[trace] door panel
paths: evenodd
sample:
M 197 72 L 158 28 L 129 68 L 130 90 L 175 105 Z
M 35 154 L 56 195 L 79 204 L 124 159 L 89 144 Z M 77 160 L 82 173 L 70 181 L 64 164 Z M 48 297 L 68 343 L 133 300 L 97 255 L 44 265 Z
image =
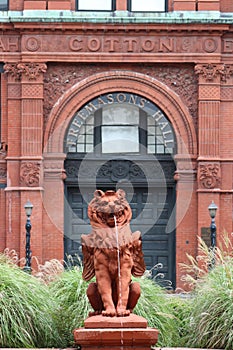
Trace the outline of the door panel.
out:
M 131 207 L 132 213 L 131 228 L 132 232 L 139 230 L 142 235 L 144 257 L 147 270 L 151 270 L 152 278 L 159 272 L 164 273 L 164 279 L 174 282 L 175 270 L 175 233 L 166 233 L 166 226 L 172 210 L 174 188 L 169 188 L 165 190 L 162 188 L 155 188 L 149 189 L 149 194 L 147 188 L 139 188 L 135 187 L 133 195 L 128 192 L 127 197 Z M 90 193 L 88 188 L 82 190 L 82 195 L 77 186 L 67 187 L 67 197 L 66 220 L 65 253 L 75 257 L 76 253 L 81 257 L 81 246 L 80 241 L 81 235 L 90 233 L 91 229 L 87 213 L 88 202 L 93 198 L 93 192 Z M 155 267 L 159 262 L 163 267 L 158 271 Z M 105 191 L 108 188 L 100 188 Z

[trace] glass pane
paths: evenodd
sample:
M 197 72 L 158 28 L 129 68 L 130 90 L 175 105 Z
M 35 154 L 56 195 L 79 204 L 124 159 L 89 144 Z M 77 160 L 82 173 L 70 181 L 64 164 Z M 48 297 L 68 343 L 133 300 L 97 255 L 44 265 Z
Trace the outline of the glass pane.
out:
M 86 135 L 86 143 L 93 143 L 93 135 Z
M 72 145 L 73 146 L 69 146 L 68 151 L 69 152 L 75 153 L 76 151 L 76 146 Z
M 155 144 L 155 137 L 153 136 L 148 136 L 148 144 Z
M 78 135 L 78 143 L 84 143 L 84 135 L 80 135 L 79 137 Z
M 155 153 L 155 145 L 148 145 L 148 153 L 151 154 Z
M 137 125 L 139 124 L 139 109 L 136 107 L 128 105 L 122 105 L 118 106 L 114 105 L 114 107 L 104 108 L 103 111 L 102 120 L 104 125 L 128 125 L 132 124 Z
M 77 144 L 77 152 L 84 152 L 84 144 Z
M 102 153 L 132 153 L 139 152 L 139 130 L 137 126 L 102 126 Z
M 149 126 L 151 127 L 148 127 L 148 133 L 151 135 L 155 135 L 155 127 L 151 126 L 153 127 Z
M 148 0 L 144 1 L 140 0 L 131 0 L 131 11 L 141 11 L 152 12 L 161 11 L 165 11 L 165 0 Z
M 88 153 L 93 152 L 93 145 L 91 144 L 87 144 L 86 147 L 86 152 Z
M 112 0 L 78 0 L 78 10 L 102 10 L 111 11 L 112 9 Z
M 157 145 L 156 149 L 157 147 L 157 153 L 164 153 L 164 146 L 162 145 Z
M 8 0 L 0 0 L 0 10 L 4 10 L 2 11 L 7 10 L 8 10 Z

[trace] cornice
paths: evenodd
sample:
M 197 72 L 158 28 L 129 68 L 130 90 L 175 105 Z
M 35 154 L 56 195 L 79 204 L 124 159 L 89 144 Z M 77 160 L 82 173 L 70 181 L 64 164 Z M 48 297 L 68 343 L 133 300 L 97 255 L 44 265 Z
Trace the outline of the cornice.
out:
M 173 23 L 163 23 L 152 23 L 148 24 L 144 23 L 134 23 L 118 24 L 118 25 L 110 23 L 86 23 L 85 26 L 81 23 L 76 23 L 74 22 L 70 23 L 48 22 L 44 23 L 32 22 L 14 22 L 14 28 L 21 33 L 46 33 L 50 32 L 76 34 L 93 34 L 94 31 L 97 34 L 103 33 L 106 34 L 111 33 L 116 34 L 129 35 L 135 33 L 139 35 L 145 35 L 162 34 L 166 35 L 169 33 L 176 33 L 181 35 L 184 33 L 191 33 L 194 35 L 222 35 L 229 32 L 230 28 L 228 24 L 210 24 L 198 23 L 194 25 L 189 23 L 185 24 Z
M 25 10 L 23 11 L 15 11 L 1 12 L 0 17 L 0 23 L 14 23 L 14 25 L 21 23 L 30 23 L 34 25 L 49 24 L 70 23 L 81 24 L 85 23 L 100 24 L 117 24 L 121 25 L 130 24 L 170 24 L 168 25 L 178 24 L 185 25 L 190 24 L 217 25 L 217 24 L 224 25 L 233 25 L 233 13 L 223 13 L 216 11 L 179 11 L 159 13 L 134 13 L 126 11 L 104 12 L 84 12 L 64 10 L 65 11 L 55 10 Z

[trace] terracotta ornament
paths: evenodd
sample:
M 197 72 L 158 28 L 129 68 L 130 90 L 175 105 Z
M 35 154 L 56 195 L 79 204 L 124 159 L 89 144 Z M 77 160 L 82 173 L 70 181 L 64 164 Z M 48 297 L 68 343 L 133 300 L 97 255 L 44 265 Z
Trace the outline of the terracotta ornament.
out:
M 131 281 L 131 276 L 142 276 L 145 270 L 145 265 L 142 250 L 141 233 L 138 231 L 132 233 L 129 225 L 132 215 L 131 209 L 125 197 L 125 192 L 119 189 L 117 192 L 96 190 L 93 198 L 89 204 L 88 209 L 88 214 L 92 228 L 91 234 L 86 235 L 82 235 L 83 266 L 83 279 L 89 282 L 95 275 L 96 281 L 89 284 L 87 291 L 87 295 L 94 311 L 91 315 L 100 314 L 104 316 L 128 316 L 134 309 L 140 296 L 140 287 L 139 283 Z

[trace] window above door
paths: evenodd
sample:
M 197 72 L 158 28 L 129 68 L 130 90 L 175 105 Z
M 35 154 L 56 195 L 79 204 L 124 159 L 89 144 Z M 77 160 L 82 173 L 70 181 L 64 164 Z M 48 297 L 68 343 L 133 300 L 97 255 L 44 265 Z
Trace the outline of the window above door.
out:
M 159 108 L 148 100 L 140 96 L 122 92 L 99 96 L 91 101 L 75 114 L 68 128 L 65 143 L 65 152 L 84 154 L 88 153 L 97 154 L 130 154 L 134 155 L 159 154 L 174 154 L 176 150 L 175 136 L 170 122 Z

